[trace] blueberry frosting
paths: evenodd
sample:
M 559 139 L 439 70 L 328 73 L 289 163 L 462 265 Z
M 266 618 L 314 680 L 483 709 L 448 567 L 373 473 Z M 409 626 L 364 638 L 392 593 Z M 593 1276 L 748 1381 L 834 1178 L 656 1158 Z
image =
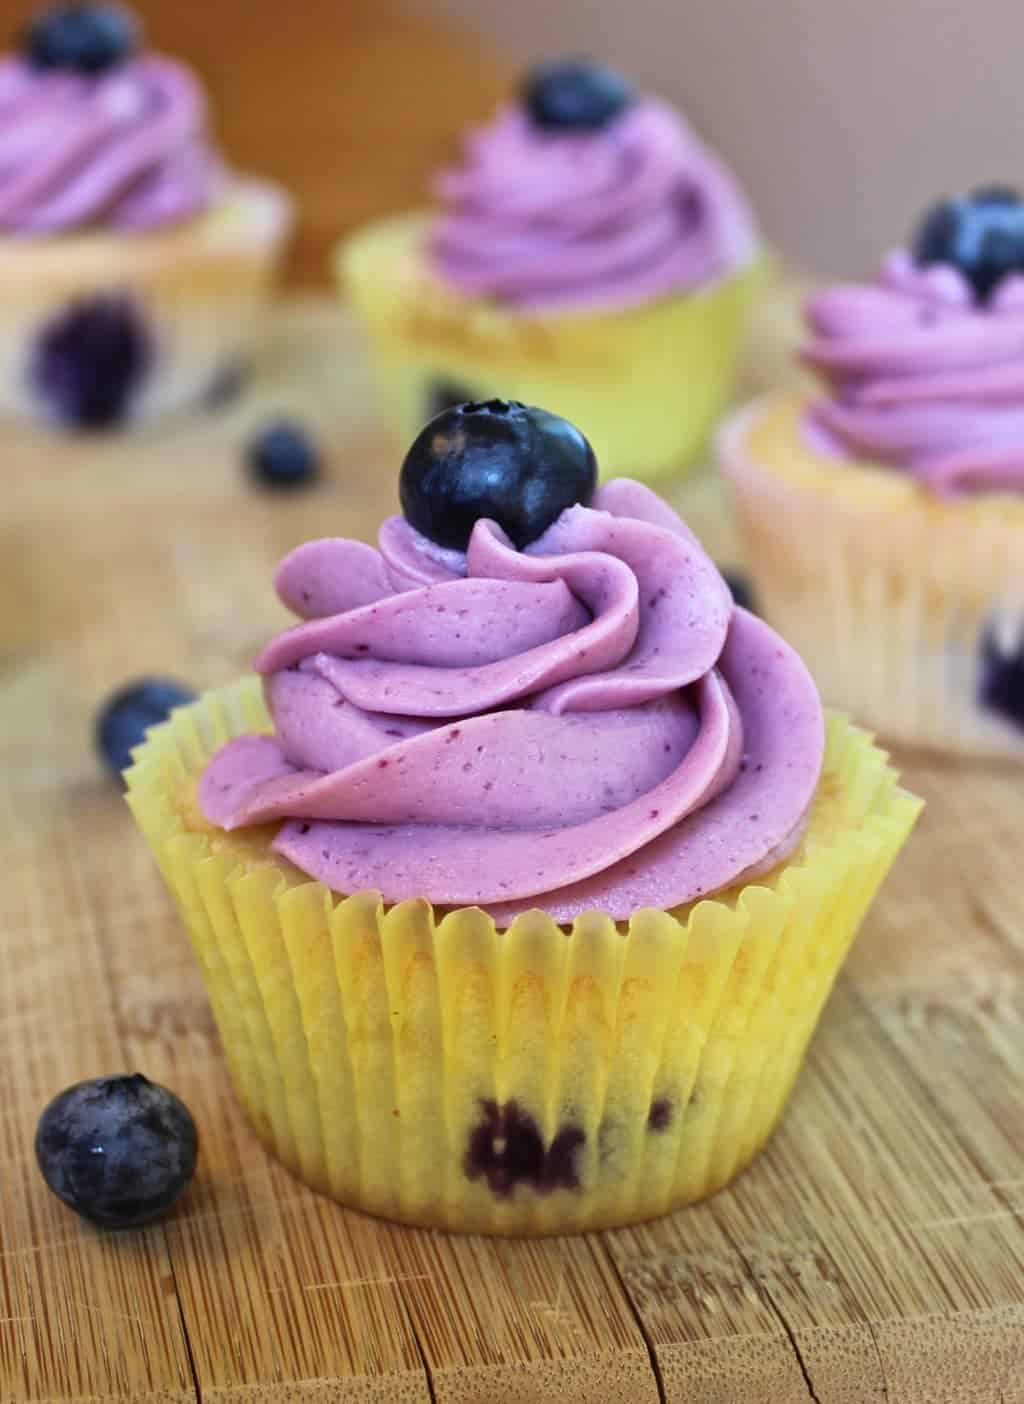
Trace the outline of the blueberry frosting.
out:
M 384 522 L 378 547 L 332 538 L 306 543 L 284 559 L 275 582 L 280 599 L 304 621 L 273 640 L 257 660 L 275 732 L 238 738 L 217 753 L 200 779 L 199 803 L 208 821 L 226 829 L 276 822 L 275 850 L 340 894 L 377 888 L 388 902 L 423 896 L 440 907 L 479 904 L 501 925 L 536 906 L 563 922 L 592 907 L 624 920 L 640 907 L 673 908 L 757 875 L 789 855 L 798 841 L 821 773 L 824 724 L 816 689 L 798 657 L 764 623 L 734 605 L 724 580 L 686 526 L 656 495 L 637 483 L 618 479 L 599 489 L 591 507 L 569 507 L 534 543 L 517 552 L 494 521 L 478 520 L 465 552 L 437 547 L 399 517 Z
M 224 179 L 222 165 L 206 134 L 206 103 L 198 82 L 186 68 L 165 57 L 144 55 L 94 73 L 39 67 L 20 55 L 0 60 L 0 231 L 22 235 L 56 233 L 97 225 L 137 231 L 162 227 L 204 212 L 221 191 Z
M 757 233 L 751 209 L 728 171 L 669 105 L 651 98 L 627 104 L 619 115 L 596 129 L 553 129 L 540 126 L 520 104 L 507 106 L 491 125 L 470 135 L 461 165 L 442 173 L 435 184 L 442 210 L 430 237 L 429 254 L 437 273 L 467 295 L 491 298 L 527 313 L 626 308 L 675 293 L 691 291 L 748 265 L 756 255 Z
M 985 492 L 1024 492 L 1024 274 L 1009 273 L 981 297 L 964 271 L 948 263 L 920 264 L 908 251 L 891 253 L 876 284 L 833 286 L 811 297 L 806 312 L 812 336 L 803 358 L 823 378 L 828 392 L 810 407 L 806 429 L 812 446 L 840 458 L 870 462 L 908 472 L 935 495 L 946 497 Z

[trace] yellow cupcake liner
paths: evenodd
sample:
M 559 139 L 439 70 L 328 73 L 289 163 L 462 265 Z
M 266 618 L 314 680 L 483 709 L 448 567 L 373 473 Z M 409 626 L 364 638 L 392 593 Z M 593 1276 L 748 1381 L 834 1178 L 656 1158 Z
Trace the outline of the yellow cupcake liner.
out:
M 478 908 L 436 912 L 422 899 L 385 907 L 373 892 L 339 898 L 271 852 L 272 828 L 226 834 L 205 824 L 194 805 L 195 781 L 209 756 L 231 735 L 270 728 L 258 681 L 251 678 L 206 696 L 151 732 L 127 774 L 128 800 L 191 934 L 239 1097 L 260 1140 L 307 1184 L 361 1210 L 416 1225 L 499 1234 L 553 1234 L 620 1225 L 665 1213 L 720 1189 L 756 1155 L 779 1120 L 816 1022 L 860 920 L 914 822 L 921 805 L 900 788 L 883 752 L 842 718 L 830 719 L 824 775 L 804 841 L 792 859 L 764 879 L 671 913 L 645 909 L 619 925 L 595 911 L 564 930 L 541 911 L 526 913 L 503 932 Z
M 890 740 L 968 755 L 1024 759 L 1024 731 L 980 704 L 983 640 L 991 634 L 1007 654 L 1024 649 L 1024 498 L 993 494 L 958 502 L 937 501 L 907 475 L 867 465 L 841 465 L 814 453 L 804 442 L 800 426 L 807 398 L 787 394 L 768 397 L 740 412 L 722 431 L 719 460 L 731 487 L 741 538 L 764 616 L 796 649 L 812 671 L 825 700 Z
M 421 251 L 428 219 L 418 214 L 378 223 L 343 243 L 335 260 L 340 283 L 370 335 L 382 400 L 403 444 L 409 443 L 438 408 L 438 393 L 447 389 L 461 399 L 513 398 L 556 412 L 577 425 L 592 442 L 603 475 L 657 480 L 692 466 L 706 446 L 732 390 L 751 306 L 766 277 L 763 261 L 697 292 L 665 298 L 622 312 L 523 316 L 486 300 L 465 297 L 430 275 Z

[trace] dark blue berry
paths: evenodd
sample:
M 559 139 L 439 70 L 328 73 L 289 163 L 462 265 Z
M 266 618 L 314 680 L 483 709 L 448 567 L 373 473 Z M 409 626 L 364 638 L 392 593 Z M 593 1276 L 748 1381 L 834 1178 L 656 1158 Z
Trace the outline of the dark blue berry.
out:
M 1024 731 L 1024 635 L 1018 634 L 1015 646 L 1007 647 L 996 629 L 990 627 L 982 637 L 980 664 L 980 704 Z
M 732 595 L 734 603 L 737 607 L 756 613 L 755 602 L 755 597 L 751 581 L 745 574 L 735 571 L 721 571 L 722 576 Z
M 557 1189 L 579 1190 L 578 1156 L 587 1139 L 582 1127 L 570 1122 L 560 1126 L 550 1144 L 546 1146 L 537 1121 L 513 1099 L 501 1105 L 491 1099 L 480 1102 L 481 1118 L 470 1132 L 462 1166 L 466 1177 L 472 1181 L 484 1178 L 495 1198 L 507 1198 L 521 1185 L 543 1195 Z
M 140 26 L 129 12 L 117 6 L 70 4 L 47 9 L 33 21 L 25 36 L 23 47 L 27 60 L 37 68 L 71 70 L 90 75 L 99 74 L 129 59 L 138 51 Z
M 139 311 L 128 297 L 111 295 L 76 302 L 40 331 L 30 371 L 31 382 L 60 422 L 83 429 L 111 428 L 126 415 L 132 400 L 144 381 L 153 361 L 151 342 Z
M 320 470 L 318 450 L 302 425 L 290 420 L 280 419 L 262 429 L 249 444 L 247 450 L 247 462 L 251 475 L 262 485 L 276 489 L 289 490 L 309 485 L 316 479 Z
M 533 71 L 527 78 L 523 88 L 523 103 L 533 123 L 541 129 L 559 131 L 591 131 L 600 129 L 617 117 L 635 100 L 634 90 L 616 70 L 586 59 L 570 59 L 545 65 Z
M 559 416 L 512 401 L 472 402 L 447 410 L 424 427 L 407 453 L 400 475 L 400 499 L 406 519 L 422 534 L 443 547 L 465 549 L 476 521 L 487 517 L 499 523 L 518 549 L 535 540 L 568 506 L 590 503 L 596 484 L 597 468 L 593 450 L 581 432 Z
M 34 1145 L 39 1166 L 48 1187 L 75 1212 L 106 1228 L 126 1228 L 145 1224 L 164 1214 L 181 1195 L 194 1175 L 199 1141 L 193 1118 L 184 1104 L 171 1092 L 138 1074 L 100 1078 L 75 1084 L 57 1096 L 41 1114 Z
M 436 378 L 429 382 L 427 390 L 424 421 L 431 420 L 446 410 L 477 399 L 477 392 L 463 384 L 446 378 Z
M 941 202 L 926 215 L 914 240 L 914 258 L 919 265 L 948 264 L 958 268 L 971 284 L 979 302 L 984 303 L 1007 274 L 1024 272 L 1024 206 L 1018 193 L 1006 187 L 991 186 L 977 189 L 966 196 Z
M 119 776 L 131 763 L 133 749 L 142 743 L 149 728 L 167 719 L 173 709 L 195 700 L 195 694 L 175 682 L 163 679 L 145 679 L 127 685 L 114 694 L 100 712 L 95 725 L 96 744 L 102 758 L 111 771 Z

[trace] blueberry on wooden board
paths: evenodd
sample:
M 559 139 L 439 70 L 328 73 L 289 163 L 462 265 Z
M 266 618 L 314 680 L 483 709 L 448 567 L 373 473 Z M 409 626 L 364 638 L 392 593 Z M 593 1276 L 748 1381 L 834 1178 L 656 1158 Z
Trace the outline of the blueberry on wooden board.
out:
M 163 1215 L 178 1199 L 193 1177 L 198 1153 L 198 1134 L 190 1112 L 174 1094 L 139 1074 L 98 1078 L 78 1083 L 58 1095 L 43 1112 L 36 1132 L 35 1147 L 38 1164 L 48 1187 L 75 1212 L 104 1228 L 139 1227 Z
M 150 678 L 133 682 L 119 689 L 107 702 L 98 715 L 95 728 L 96 745 L 101 757 L 110 770 L 118 776 L 132 763 L 132 750 L 143 742 L 149 728 L 167 719 L 173 709 L 195 700 L 195 694 L 172 680 Z

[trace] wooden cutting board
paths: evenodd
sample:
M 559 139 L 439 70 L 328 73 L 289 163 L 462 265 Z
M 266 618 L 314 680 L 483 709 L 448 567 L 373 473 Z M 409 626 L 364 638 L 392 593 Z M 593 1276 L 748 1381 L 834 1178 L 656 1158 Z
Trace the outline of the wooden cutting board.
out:
M 91 1401 L 482 1401 L 698 1401 L 702 1404 L 1020 1404 L 1024 1399 L 1024 895 L 1024 774 L 907 760 L 906 779 L 930 805 L 859 941 L 828 1009 L 782 1130 L 754 1168 L 710 1203 L 643 1228 L 564 1241 L 500 1242 L 400 1230 L 346 1211 L 306 1191 L 259 1148 L 236 1108 L 187 940 L 119 794 L 93 758 L 89 727 L 99 700 L 127 677 L 159 671 L 204 686 L 232 678 L 284 616 L 270 594 L 271 563 L 298 540 L 325 533 L 369 534 L 394 499 L 397 451 L 375 427 L 364 365 L 353 331 L 332 305 L 305 303 L 281 312 L 275 348 L 254 388 L 227 411 L 143 437 L 78 442 L 9 433 L 4 442 L 0 564 L 0 748 L 3 770 L 0 1020 L 0 1401 Z M 105 1235 L 78 1222 L 43 1187 L 31 1143 L 39 1111 L 56 1091 L 79 1078 L 136 1068 L 174 1088 L 194 1110 L 203 1142 L 198 1180 L 174 1216 L 146 1231 Z M 240 469 L 239 447 L 253 425 L 279 409 L 300 414 L 318 430 L 328 455 L 327 478 L 315 491 L 285 499 L 255 491 Z M 707 475 L 678 494 L 683 511 L 725 563 L 734 556 L 713 480 Z M 759 379 L 772 374 L 788 310 L 775 308 L 755 362 Z

